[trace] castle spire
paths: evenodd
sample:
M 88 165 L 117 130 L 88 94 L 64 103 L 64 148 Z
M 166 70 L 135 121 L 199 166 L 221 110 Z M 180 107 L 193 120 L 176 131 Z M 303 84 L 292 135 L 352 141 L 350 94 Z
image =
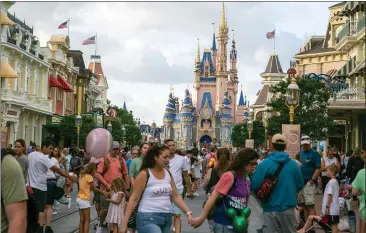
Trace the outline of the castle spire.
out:
M 239 102 L 238 106 L 245 106 L 245 101 L 242 88 L 242 84 L 241 87 L 241 91 L 240 95 Z
M 225 10 L 225 6 L 223 1 L 222 5 L 221 14 L 221 19 L 220 28 L 222 29 L 226 27 L 226 23 Z
M 197 44 L 197 51 L 196 60 L 196 64 L 200 63 L 200 45 L 199 38 L 196 40 L 198 41 Z

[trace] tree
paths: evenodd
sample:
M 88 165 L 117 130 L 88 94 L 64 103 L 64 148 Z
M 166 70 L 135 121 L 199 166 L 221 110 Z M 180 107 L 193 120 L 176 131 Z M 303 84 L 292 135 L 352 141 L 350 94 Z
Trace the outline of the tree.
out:
M 247 129 L 247 124 L 246 122 L 244 123 L 238 124 L 233 127 L 232 133 L 231 138 L 232 136 L 232 143 L 234 147 L 244 147 L 245 145 L 245 140 L 250 138 Z M 265 131 L 264 126 L 262 121 L 253 121 L 253 131 L 251 137 L 253 140 L 254 138 L 255 147 L 257 147 L 261 145 L 265 142 Z
M 309 136 L 313 140 L 318 141 L 323 140 L 331 133 L 334 128 L 334 123 L 332 118 L 328 116 L 327 109 L 328 101 L 332 94 L 333 94 L 331 88 L 325 85 L 321 81 L 308 78 L 300 78 L 296 80 L 300 90 L 300 101 L 299 106 L 295 109 L 294 120 L 294 124 L 300 124 L 301 128 L 301 133 Z M 282 124 L 289 124 L 289 109 L 285 103 L 285 96 L 287 87 L 290 83 L 289 79 L 281 82 L 271 88 L 272 93 L 279 93 L 279 97 L 267 104 L 271 109 L 272 112 L 277 112 L 278 114 L 271 117 L 268 121 L 268 133 L 271 135 L 282 132 Z
M 122 129 L 122 124 L 125 129 L 124 140 L 125 140 L 127 145 L 130 146 L 139 145 L 141 142 L 141 132 L 134 119 L 133 112 L 131 111 L 124 110 L 115 105 L 111 105 L 110 108 L 114 108 L 116 111 L 119 124 L 118 126 L 117 123 L 113 123 L 113 121 L 111 121 L 112 125 L 112 133 L 114 139 L 120 138 L 119 142 L 120 141 L 123 141 L 122 132 L 122 130 L 119 132 L 122 133 L 117 135 L 114 131 L 116 126 L 120 129 Z
M 64 138 L 64 144 L 68 146 L 75 145 L 77 144 L 77 130 L 75 122 L 76 115 L 68 115 L 63 117 L 60 123 L 60 136 Z M 92 131 L 96 126 L 94 121 L 92 117 L 83 115 L 82 118 L 82 124 L 80 128 L 79 142 L 79 146 L 85 146 L 85 142 L 86 138 L 90 131 Z

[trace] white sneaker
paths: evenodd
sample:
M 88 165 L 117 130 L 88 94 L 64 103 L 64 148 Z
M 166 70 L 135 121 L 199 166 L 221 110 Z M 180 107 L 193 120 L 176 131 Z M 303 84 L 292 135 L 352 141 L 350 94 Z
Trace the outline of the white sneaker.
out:
M 97 226 L 96 233 L 103 233 L 103 228 L 99 226 Z
M 53 215 L 56 215 L 57 213 L 57 211 L 53 211 Z
M 71 206 L 71 198 L 67 198 L 68 200 L 68 207 L 70 210 Z
M 194 196 L 198 197 L 200 195 L 197 193 L 193 193 Z

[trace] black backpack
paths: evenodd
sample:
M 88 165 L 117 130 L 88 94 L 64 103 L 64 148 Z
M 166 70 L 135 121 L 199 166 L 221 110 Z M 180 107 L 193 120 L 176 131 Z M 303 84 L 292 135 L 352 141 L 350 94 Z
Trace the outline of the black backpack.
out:
M 38 206 L 38 202 L 35 196 L 28 191 L 28 188 L 27 191 L 28 195 L 27 206 L 27 228 L 26 233 L 34 233 L 36 230 L 38 226 L 38 219 L 39 213 Z M 2 149 L 1 154 L 1 164 L 2 162 L 4 157 L 8 156 L 8 153 L 5 152 L 7 151 Z

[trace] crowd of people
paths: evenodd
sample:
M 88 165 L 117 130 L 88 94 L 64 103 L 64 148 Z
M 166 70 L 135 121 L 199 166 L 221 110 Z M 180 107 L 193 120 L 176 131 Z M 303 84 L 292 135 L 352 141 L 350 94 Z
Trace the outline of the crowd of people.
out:
M 2 149 L 1 190 L 2 205 L 1 226 L 1 233 L 25 232 L 34 233 L 50 233 L 54 232 L 50 224 L 59 204 L 71 206 L 71 202 L 77 204 L 80 216 L 79 233 L 89 233 L 91 208 L 95 208 L 99 220 L 95 228 L 97 233 L 102 233 L 106 226 L 112 233 L 155 233 L 182 232 L 182 216 L 186 215 L 189 225 L 195 228 L 199 227 L 207 220 L 211 233 L 236 233 L 247 232 L 250 216 L 249 199 L 252 195 L 259 203 L 263 210 L 263 226 L 258 232 L 280 232 L 284 233 L 311 232 L 315 221 L 328 232 L 337 232 L 342 218 L 339 197 L 343 190 L 347 191 L 353 204 L 349 212 L 356 211 L 359 233 L 365 233 L 365 165 L 366 157 L 365 152 L 357 148 L 343 156 L 338 154 L 336 148 L 329 148 L 325 157 L 311 147 L 311 142 L 309 136 L 302 136 L 301 141 L 302 148 L 294 159 L 285 152 L 288 142 L 282 134 L 277 134 L 272 137 L 272 151 L 268 153 L 247 148 L 233 152 L 227 148 L 191 148 L 187 150 L 177 148 L 173 140 L 168 139 L 161 143 L 150 144 L 146 143 L 133 147 L 126 153 L 118 142 L 113 141 L 110 153 L 100 158 L 90 157 L 85 150 L 76 148 L 59 148 L 50 140 L 45 140 L 39 148 L 32 144 L 28 148 L 24 140 L 19 139 L 14 142 L 14 148 Z M 186 203 L 199 195 L 198 191 L 201 187 L 207 192 L 201 213 L 192 213 Z M 316 198 L 318 187 L 322 189 L 323 199 L 320 213 L 316 213 L 317 205 Z M 77 183 L 77 198 L 73 201 L 70 194 L 75 187 Z M 351 232 L 357 223 L 348 220 Z

